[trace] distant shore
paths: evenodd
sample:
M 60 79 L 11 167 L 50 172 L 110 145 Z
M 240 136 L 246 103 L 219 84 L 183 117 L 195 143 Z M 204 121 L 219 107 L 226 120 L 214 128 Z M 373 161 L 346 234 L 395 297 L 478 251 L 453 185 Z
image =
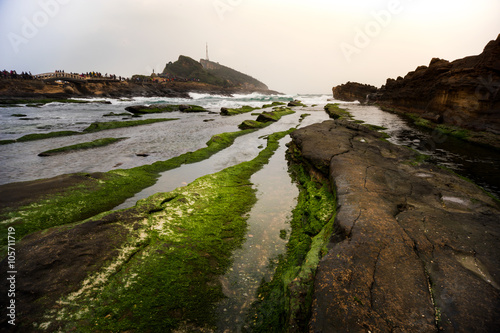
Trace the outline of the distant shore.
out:
M 57 99 L 72 98 L 126 98 L 143 96 L 144 97 L 157 97 L 190 98 L 189 92 L 216 94 L 223 95 L 259 93 L 266 94 L 280 94 L 279 92 L 271 90 L 248 89 L 241 87 L 234 87 L 226 88 L 199 82 L 134 82 L 130 81 L 87 83 L 57 82 L 46 82 L 39 80 L 4 79 L 0 81 L 0 103 L 4 100 L 14 99 L 59 98 Z

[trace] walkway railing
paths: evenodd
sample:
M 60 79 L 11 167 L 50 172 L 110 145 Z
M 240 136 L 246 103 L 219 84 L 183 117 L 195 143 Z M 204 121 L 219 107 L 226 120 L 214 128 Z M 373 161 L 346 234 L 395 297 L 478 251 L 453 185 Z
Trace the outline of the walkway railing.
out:
M 58 72 L 53 72 L 49 73 L 45 73 L 34 75 L 32 76 L 36 79 L 49 81 L 47 80 L 56 80 L 75 81 L 79 82 L 98 81 L 116 81 L 118 80 L 110 77 L 101 77 L 89 76 L 77 74 Z

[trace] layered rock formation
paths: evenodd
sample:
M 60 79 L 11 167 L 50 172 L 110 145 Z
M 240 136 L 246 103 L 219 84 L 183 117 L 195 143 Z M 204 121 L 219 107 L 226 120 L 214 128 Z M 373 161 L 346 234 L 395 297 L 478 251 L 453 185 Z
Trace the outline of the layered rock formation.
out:
M 500 291 L 499 204 L 475 185 L 435 166 L 419 163 L 418 154 L 404 147 L 394 145 L 380 139 L 380 135 L 362 126 L 337 120 L 316 124 L 297 130 L 291 134 L 293 148 L 300 151 L 305 165 L 309 165 L 312 174 L 320 173 L 329 178 L 337 197 L 336 233 L 331 237 L 328 252 L 319 263 L 315 279 L 310 332 L 491 332 L 500 330 Z
M 408 73 L 404 78 L 388 79 L 385 85 L 371 98 L 381 105 L 422 115 L 426 118 L 446 123 L 476 130 L 487 130 L 500 134 L 500 34 L 497 39 L 488 43 L 480 55 L 468 57 L 450 62 L 446 60 L 435 58 L 431 60 L 429 66 L 420 66 L 414 71 Z
M 480 131 L 488 131 L 499 134 L 500 130 L 500 34 L 496 40 L 490 41 L 486 46 L 481 54 L 460 59 L 450 62 L 446 60 L 435 58 L 431 60 L 429 66 L 420 66 L 405 76 L 387 80 L 386 84 L 379 89 L 369 92 L 368 101 L 377 103 L 382 106 L 392 109 L 397 112 L 406 112 L 415 113 L 426 119 L 439 123 L 443 123 Z M 359 100 L 363 103 L 367 92 L 375 87 L 350 82 L 333 88 L 333 94 L 334 98 L 347 101 Z
M 354 82 L 348 82 L 338 86 L 333 87 L 332 91 L 334 99 L 353 102 L 354 101 L 358 101 L 363 103 L 367 100 L 367 96 L 378 91 L 377 87 L 365 84 Z

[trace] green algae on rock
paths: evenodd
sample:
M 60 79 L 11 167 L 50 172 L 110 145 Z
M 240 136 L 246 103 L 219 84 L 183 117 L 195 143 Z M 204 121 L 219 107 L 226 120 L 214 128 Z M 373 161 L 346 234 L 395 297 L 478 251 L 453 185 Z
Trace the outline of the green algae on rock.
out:
M 266 104 L 261 107 L 262 109 L 267 108 L 281 106 L 287 105 L 285 104 L 287 103 L 275 101 L 270 104 Z
M 279 258 L 279 262 L 273 278 L 270 282 L 262 282 L 258 292 L 258 300 L 252 305 L 252 309 L 247 319 L 253 332 L 284 332 L 293 327 L 297 331 L 306 331 L 310 312 L 315 271 L 322 256 L 327 252 L 326 245 L 332 236 L 336 209 L 335 194 L 330 191 L 328 181 L 321 176 L 312 166 L 303 160 L 298 149 L 292 143 L 289 147 L 287 157 L 291 163 L 290 170 L 292 176 L 300 190 L 297 205 L 293 212 L 291 224 L 292 229 L 287 247 L 287 253 Z
M 326 105 L 325 104 L 324 109 L 330 117 L 330 118 L 335 119 L 350 119 L 353 117 L 352 116 L 346 109 L 340 108 L 338 103 L 330 103 Z
M 237 127 L 243 130 L 245 129 L 262 128 L 264 127 L 268 124 L 254 120 L 244 120 L 239 126 Z
M 500 150 L 500 135 L 490 131 L 480 131 L 471 129 L 467 129 L 463 127 L 447 124 L 440 124 L 425 118 L 420 115 L 393 108 L 390 108 L 382 105 L 378 105 L 383 111 L 400 114 L 411 120 L 413 124 L 421 128 L 435 131 L 433 135 L 438 135 L 443 137 L 448 136 L 456 138 L 470 143 L 497 150 Z
M 292 100 L 294 101 L 290 101 L 287 105 L 290 107 L 299 106 L 306 107 L 305 103 L 304 105 L 300 100 Z
M 289 108 L 285 108 L 281 107 L 283 108 L 278 108 L 271 112 L 267 112 L 265 111 L 259 114 L 256 120 L 246 120 L 241 123 L 238 127 L 241 129 L 262 128 L 268 126 L 273 122 L 279 121 L 281 118 L 283 116 L 295 113 L 296 112 Z
M 253 107 L 245 105 L 239 108 L 224 108 L 226 107 L 221 108 L 220 114 L 224 116 L 238 115 L 236 114 L 238 114 L 250 112 L 257 109 L 261 109 L 258 107 Z
M 126 139 L 128 139 L 124 137 L 120 138 L 104 138 L 95 140 L 90 142 L 86 142 L 78 144 L 67 146 L 62 147 L 46 151 L 39 153 L 38 156 L 52 156 L 58 154 L 65 153 L 82 150 L 90 149 L 99 147 L 103 147 Z
M 77 135 L 81 134 L 92 133 L 110 129 L 145 125 L 160 122 L 178 120 L 178 118 L 160 118 L 156 119 L 151 119 L 128 121 L 119 121 L 101 122 L 97 122 L 93 123 L 81 132 L 71 131 L 58 131 L 46 133 L 40 133 L 28 134 L 21 137 L 16 140 L 4 140 L 0 141 L 0 144 L 6 144 L 18 142 L 22 142 L 39 140 L 56 137 L 60 137 Z
M 0 186 L 0 193 L 3 198 L 12 198 L 16 197 L 18 202 L 7 202 L 5 207 L 0 207 L 0 218 L 5 221 L 0 226 L 0 256 L 4 256 L 7 234 L 6 229 L 12 225 L 16 225 L 16 236 L 18 240 L 31 233 L 56 226 L 68 224 L 80 221 L 117 206 L 127 199 L 143 189 L 154 184 L 160 172 L 176 168 L 184 164 L 194 163 L 207 158 L 219 151 L 230 146 L 237 137 L 252 132 L 252 130 L 215 134 L 207 143 L 207 147 L 183 154 L 165 161 L 161 161 L 151 164 L 129 169 L 112 170 L 105 173 L 79 174 L 65 175 L 75 181 L 69 182 L 69 187 L 64 186 L 66 181 L 62 180 L 61 176 L 46 180 L 27 182 Z M 18 197 L 23 195 L 20 187 L 28 189 L 37 186 L 38 182 L 49 183 L 55 183 L 48 188 L 55 187 L 57 191 L 42 192 L 40 197 L 31 192 L 24 193 L 24 197 Z
M 13 142 L 22 142 L 39 140 L 48 138 L 59 137 L 77 135 L 81 133 L 74 131 L 56 131 L 54 132 L 44 133 L 40 133 L 28 134 L 21 137 L 16 140 L 13 140 Z
M 144 125 L 160 122 L 178 120 L 178 118 L 160 118 L 156 119 L 147 119 L 143 120 L 125 121 L 121 121 L 99 122 L 95 122 L 90 125 L 82 131 L 85 133 L 91 133 L 111 129 L 128 127 Z
M 61 240 L 73 235 L 70 254 L 53 249 L 52 262 L 57 269 L 52 273 L 58 275 L 59 270 L 66 280 L 62 285 L 45 277 L 40 297 L 35 300 L 37 307 L 30 309 L 35 313 L 20 314 L 23 324 L 46 330 L 59 329 L 65 331 L 76 329 L 81 332 L 104 331 L 136 331 L 167 332 L 175 330 L 213 329 L 215 324 L 215 304 L 224 297 L 218 277 L 229 267 L 231 252 L 243 242 L 246 229 L 246 215 L 256 200 L 255 191 L 249 178 L 267 162 L 279 145 L 279 140 L 291 131 L 274 133 L 268 137 L 267 147 L 254 159 L 223 170 L 217 173 L 201 177 L 188 185 L 168 193 L 160 193 L 139 201 L 135 207 L 120 211 L 104 213 L 86 221 L 73 225 L 51 229 L 31 236 L 20 250 L 24 273 L 30 275 L 35 268 L 36 251 L 45 249 L 45 242 L 52 242 L 56 233 Z M 88 247 L 94 237 L 77 238 L 75 229 L 83 229 L 92 234 L 92 226 L 106 226 L 116 231 L 116 237 L 109 238 L 108 242 L 114 250 L 112 259 L 108 252 L 87 256 L 78 256 L 74 251 Z M 59 264 L 67 254 L 72 257 L 75 271 L 69 276 L 67 268 Z M 80 260 L 86 264 L 78 270 Z M 19 304 L 23 304 L 24 297 L 20 297 Z
M 178 111 L 185 112 L 209 112 L 204 108 L 197 105 L 184 105 L 162 104 L 155 104 L 147 106 L 143 105 L 138 105 L 126 107 L 125 110 L 136 115 L 146 114 L 153 113 L 161 113 Z

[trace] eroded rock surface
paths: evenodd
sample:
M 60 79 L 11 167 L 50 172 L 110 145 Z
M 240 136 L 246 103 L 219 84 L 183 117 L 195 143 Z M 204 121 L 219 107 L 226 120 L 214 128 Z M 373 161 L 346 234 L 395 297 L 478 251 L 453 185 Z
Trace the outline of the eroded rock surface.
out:
M 343 121 L 328 121 L 300 129 L 291 134 L 295 146 L 301 151 L 304 161 L 328 176 L 337 193 L 338 209 L 336 221 L 340 233 L 332 237 L 328 253 L 320 262 L 315 281 L 312 315 L 309 326 L 311 332 L 434 332 L 441 330 L 448 332 L 491 332 L 500 330 L 500 297 L 499 204 L 475 185 L 433 165 L 416 163 L 416 153 L 404 147 L 396 146 L 380 139 L 380 135 L 361 126 Z
M 350 102 L 358 101 L 362 103 L 366 102 L 368 94 L 376 93 L 378 89 L 377 87 L 371 85 L 354 82 L 347 82 L 347 83 L 336 86 L 332 88 L 333 97 L 336 99 L 346 101 L 352 101 Z
M 421 66 L 410 72 L 404 78 L 388 79 L 385 85 L 370 99 L 377 100 L 379 104 L 399 110 L 416 113 L 427 119 L 476 130 L 500 133 L 500 34 L 496 40 L 490 41 L 485 47 L 482 53 L 476 56 L 470 56 L 450 62 L 446 60 L 435 58 L 431 60 L 429 66 Z

